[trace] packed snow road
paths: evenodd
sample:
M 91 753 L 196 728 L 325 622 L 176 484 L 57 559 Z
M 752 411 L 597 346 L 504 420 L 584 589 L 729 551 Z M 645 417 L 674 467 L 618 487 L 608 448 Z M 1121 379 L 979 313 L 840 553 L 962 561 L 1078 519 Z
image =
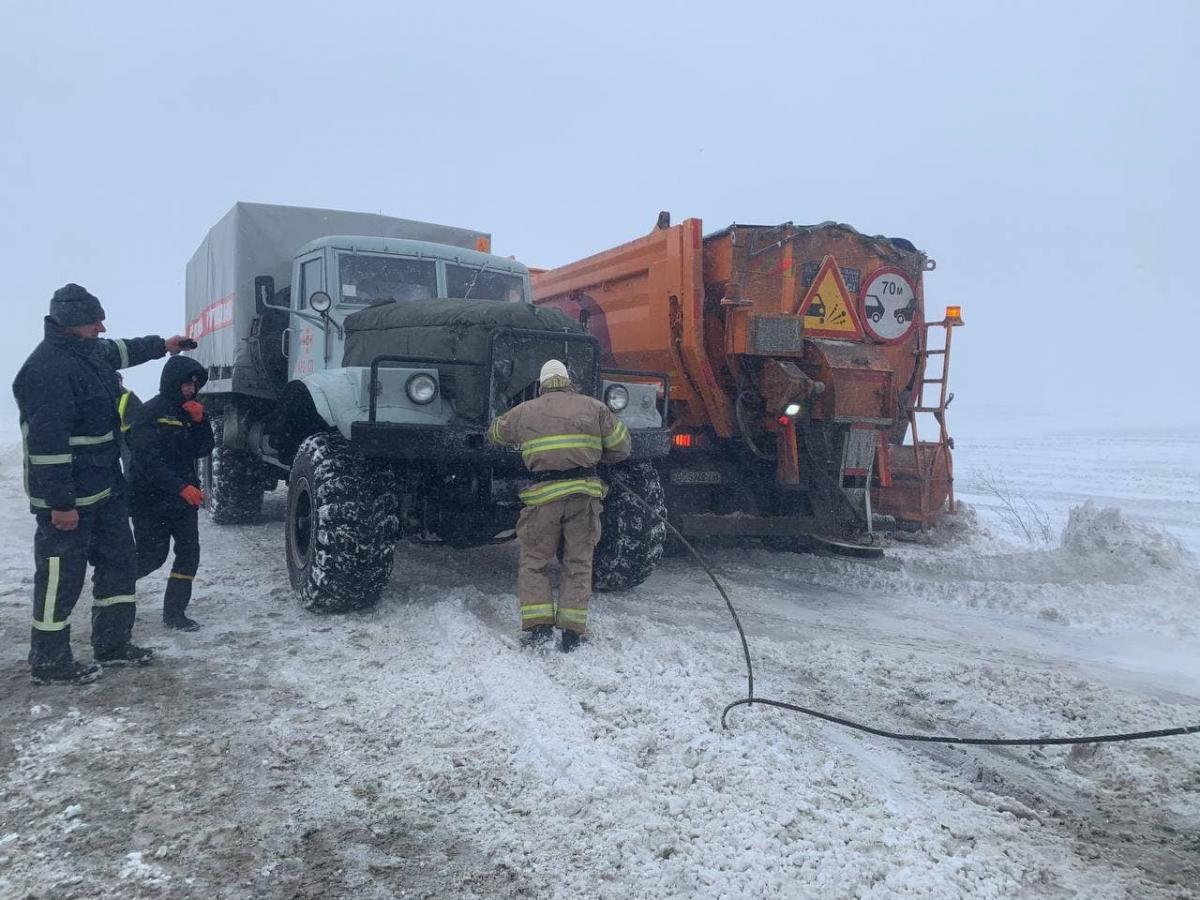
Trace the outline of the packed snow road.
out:
M 720 599 L 687 560 L 669 560 L 643 588 L 595 602 L 593 643 L 575 654 L 522 650 L 515 641 L 514 544 L 463 551 L 403 545 L 384 602 L 372 613 L 322 619 L 304 612 L 291 599 L 281 549 L 282 494 L 267 498 L 267 522 L 243 528 L 202 527 L 204 550 L 194 609 L 205 630 L 184 636 L 159 630 L 162 575 L 140 582 L 139 638 L 159 648 L 163 660 L 146 670 L 113 670 L 86 688 L 33 688 L 23 658 L 28 637 L 31 520 L 21 503 L 19 454 L 9 449 L 0 468 L 3 584 L 0 588 L 0 897 L 599 897 L 1190 897 L 1200 882 L 1200 740 L 1181 738 L 1134 744 L 1015 750 L 895 744 L 767 708 L 738 708 L 722 732 L 718 712 L 746 689 L 739 644 Z M 935 544 L 897 546 L 878 564 L 772 553 L 749 544 L 706 546 L 741 612 L 755 661 L 757 692 L 901 729 L 980 735 L 1081 734 L 1200 722 L 1200 644 L 1194 562 L 1174 545 L 1098 509 L 1079 510 L 1062 548 L 1019 549 L 966 520 Z M 76 648 L 86 657 L 87 615 L 75 616 Z

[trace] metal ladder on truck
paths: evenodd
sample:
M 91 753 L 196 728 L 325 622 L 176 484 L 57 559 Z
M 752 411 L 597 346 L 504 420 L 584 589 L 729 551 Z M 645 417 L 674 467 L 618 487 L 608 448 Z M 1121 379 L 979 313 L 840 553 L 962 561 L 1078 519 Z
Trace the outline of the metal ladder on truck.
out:
M 946 410 L 953 397 L 948 391 L 948 382 L 953 329 L 963 324 L 960 306 L 947 307 L 945 318 L 938 322 L 921 323 L 922 338 L 918 352 L 923 376 L 913 405 L 908 412 L 917 471 L 931 479 L 940 469 L 939 463 L 943 457 L 948 480 L 947 493 L 947 507 L 951 512 L 955 510 L 952 451 L 954 443 L 946 425 Z M 941 508 L 932 508 L 932 484 L 925 483 L 920 492 L 920 516 L 923 524 L 933 523 Z M 918 419 L 920 414 L 932 415 L 938 426 L 938 439 L 923 445 L 919 434 Z M 941 368 L 939 377 L 928 377 L 928 365 L 931 357 L 941 356 Z M 940 347 L 930 349 L 931 330 L 941 328 L 944 338 Z M 936 385 L 936 401 L 926 401 L 929 385 Z

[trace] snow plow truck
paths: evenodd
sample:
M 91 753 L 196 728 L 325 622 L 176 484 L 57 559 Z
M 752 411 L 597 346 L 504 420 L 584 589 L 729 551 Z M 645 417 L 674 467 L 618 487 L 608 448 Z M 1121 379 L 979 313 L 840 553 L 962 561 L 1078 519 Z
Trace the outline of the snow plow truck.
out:
M 578 389 L 605 401 L 631 430 L 633 456 L 621 466 L 625 481 L 661 509 L 663 498 L 653 461 L 667 456 L 671 438 L 664 420 L 669 390 L 666 376 L 640 369 L 632 380 L 602 364 L 599 343 L 575 318 L 531 303 L 529 271 L 521 263 L 490 254 L 490 235 L 478 231 L 369 214 L 238 202 L 210 231 L 186 267 L 187 334 L 199 343 L 192 355 L 209 371 L 204 394 L 217 445 L 201 469 L 209 516 L 219 525 L 254 521 L 260 514 L 264 492 L 287 480 L 285 555 L 292 585 L 307 608 L 335 613 L 375 605 L 392 572 L 395 542 L 404 537 L 466 547 L 487 543 L 515 525 L 524 470 L 519 450 L 495 448 L 484 439 L 491 419 L 536 393 L 538 370 L 550 357 L 564 360 Z M 648 577 L 662 554 L 666 529 L 617 486 L 608 494 L 593 572 L 597 589 L 627 589 Z
M 757 226 L 735 225 L 704 237 L 698 218 L 671 227 L 666 213 L 649 235 L 570 264 L 533 274 L 534 303 L 569 314 L 599 340 L 607 365 L 667 372 L 672 452 L 656 462 L 672 524 L 690 536 L 752 535 L 779 549 L 808 549 L 815 541 L 834 551 L 867 556 L 880 554 L 879 529 L 930 527 L 953 502 L 952 440 L 945 429 L 951 329 L 961 323 L 960 309 L 951 306 L 941 321 L 925 320 L 923 277 L 936 263 L 904 238 L 870 237 L 842 224 Z

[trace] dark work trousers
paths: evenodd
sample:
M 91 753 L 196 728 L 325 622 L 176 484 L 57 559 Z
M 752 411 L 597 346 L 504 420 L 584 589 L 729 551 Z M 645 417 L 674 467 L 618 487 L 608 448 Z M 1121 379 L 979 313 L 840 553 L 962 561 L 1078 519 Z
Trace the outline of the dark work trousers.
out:
M 29 661 L 34 668 L 60 667 L 72 662 L 69 619 L 82 590 L 88 563 L 93 566 L 92 646 L 96 656 L 115 652 L 129 643 L 135 618 L 136 551 L 129 526 L 126 499 L 122 493 L 80 510 L 78 526 L 74 531 L 62 531 L 52 526 L 50 511 L 38 511 L 34 544 L 35 566 L 33 622 Z
M 200 559 L 200 545 L 198 529 L 198 510 L 180 502 L 178 508 L 135 510 L 133 514 L 133 526 L 137 549 L 137 577 L 141 578 L 158 569 L 166 560 L 173 539 L 174 545 L 174 560 L 164 595 L 164 618 L 169 619 L 183 614 L 191 598 L 193 580 L 197 572 Z

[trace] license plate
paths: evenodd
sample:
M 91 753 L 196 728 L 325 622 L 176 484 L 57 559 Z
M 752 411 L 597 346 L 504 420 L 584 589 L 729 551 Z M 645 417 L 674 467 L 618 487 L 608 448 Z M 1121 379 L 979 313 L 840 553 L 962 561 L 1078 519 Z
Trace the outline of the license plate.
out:
M 722 483 L 722 477 L 719 472 L 708 470 L 682 470 L 676 469 L 671 471 L 670 480 L 672 484 L 697 484 L 701 485 Z

